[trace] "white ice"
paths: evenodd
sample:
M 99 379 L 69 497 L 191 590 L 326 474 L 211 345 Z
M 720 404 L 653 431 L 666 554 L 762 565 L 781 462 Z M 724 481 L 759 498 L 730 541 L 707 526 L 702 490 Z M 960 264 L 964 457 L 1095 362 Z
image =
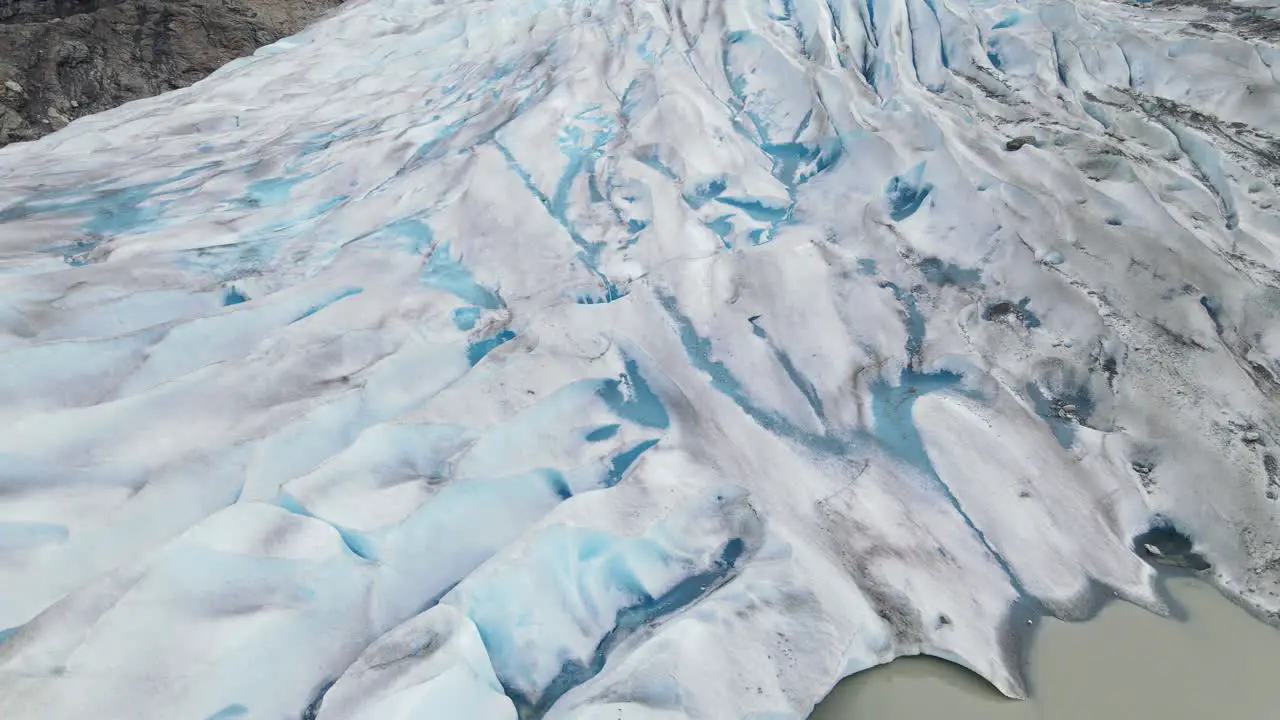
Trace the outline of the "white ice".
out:
M 1024 694 L 1020 647 L 1038 612 L 1079 619 L 1105 594 L 1163 611 L 1153 569 L 1132 550 L 1135 534 L 1166 524 L 1191 537 L 1223 590 L 1260 614 L 1280 618 L 1280 88 L 1275 7 L 1264 3 L 1025 0 L 354 0 L 326 20 L 188 88 L 79 120 L 45 139 L 0 149 L 0 718 L 264 718 L 802 718 L 839 678 L 904 654 L 931 653 L 968 666 L 1014 697 Z

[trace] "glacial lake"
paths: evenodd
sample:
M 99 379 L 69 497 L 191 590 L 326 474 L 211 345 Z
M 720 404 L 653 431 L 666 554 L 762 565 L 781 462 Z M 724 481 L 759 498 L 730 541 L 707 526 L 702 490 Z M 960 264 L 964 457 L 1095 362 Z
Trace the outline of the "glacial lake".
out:
M 1007 699 L 973 673 L 941 660 L 924 657 L 905 657 L 844 679 L 815 710 L 810 720 L 1274 720 L 1280 717 L 1280 632 L 1253 618 L 1205 582 L 1186 576 L 1166 579 L 1167 589 L 1188 615 L 1185 621 L 1162 618 L 1124 602 L 1110 602 L 1093 620 L 1077 624 L 1047 619 L 1039 627 L 1031 653 L 1032 698 L 1023 702 Z

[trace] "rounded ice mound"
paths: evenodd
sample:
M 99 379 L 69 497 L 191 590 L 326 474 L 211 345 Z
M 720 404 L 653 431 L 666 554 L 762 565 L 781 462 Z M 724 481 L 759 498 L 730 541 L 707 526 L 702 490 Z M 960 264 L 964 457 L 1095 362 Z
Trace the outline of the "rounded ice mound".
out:
M 802 717 L 839 678 L 906 653 L 928 652 L 971 667 L 1009 695 L 1022 696 L 1021 646 L 1041 614 L 1083 618 L 1103 591 L 1161 611 L 1153 563 L 1173 551 L 1157 529 L 1177 528 L 1177 554 L 1259 615 L 1278 618 L 1280 518 L 1280 218 L 1278 49 L 1239 6 L 1118 2 L 650 0 L 355 1 L 331 18 L 183 90 L 82 119 L 43 140 L 0 149 L 0 634 L 0 717 L 320 718 L 404 712 L 452 717 Z

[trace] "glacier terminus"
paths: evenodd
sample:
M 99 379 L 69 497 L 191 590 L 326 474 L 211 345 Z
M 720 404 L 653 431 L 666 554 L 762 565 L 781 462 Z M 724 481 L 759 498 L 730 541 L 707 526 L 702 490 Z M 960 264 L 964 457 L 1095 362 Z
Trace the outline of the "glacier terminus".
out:
M 804 718 L 839 679 L 906 654 L 928 653 L 970 668 L 1010 697 L 1026 696 L 1024 648 L 1041 618 L 1085 619 L 1108 597 L 1169 613 L 1153 559 L 1189 563 L 1260 619 L 1280 620 L 1280 10 L 1259 0 L 351 0 L 330 17 L 186 88 L 80 119 L 46 138 L 0 149 L 0 717 L 10 720 L 738 719 Z

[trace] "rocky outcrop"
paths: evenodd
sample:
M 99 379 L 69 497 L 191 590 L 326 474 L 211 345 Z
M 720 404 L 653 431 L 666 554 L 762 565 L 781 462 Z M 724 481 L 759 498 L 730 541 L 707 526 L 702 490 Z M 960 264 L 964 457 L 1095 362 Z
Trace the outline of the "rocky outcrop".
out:
M 227 62 L 294 33 L 338 5 L 343 0 L 0 0 L 0 144 L 35 139 L 64 126 L 78 116 L 95 113 L 133 100 L 190 85 Z

